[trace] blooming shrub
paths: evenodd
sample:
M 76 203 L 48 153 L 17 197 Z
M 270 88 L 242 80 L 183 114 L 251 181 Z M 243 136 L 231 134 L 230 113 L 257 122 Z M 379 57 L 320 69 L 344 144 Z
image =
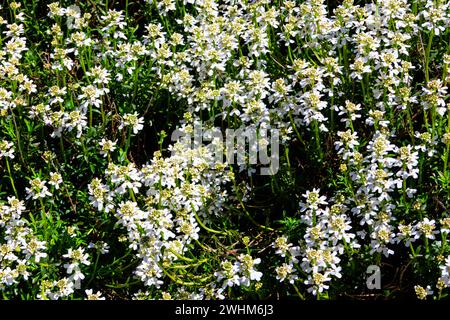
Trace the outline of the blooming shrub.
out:
M 0 288 L 3 299 L 262 299 L 270 298 L 331 299 L 405 298 L 446 299 L 450 284 L 450 171 L 448 167 L 450 148 L 450 103 L 448 96 L 450 53 L 450 2 L 441 0 L 325 1 L 269 1 L 200 0 L 51 2 L 34 0 L 19 2 L 4 1 L 0 8 Z M 257 170 L 262 166 L 248 152 L 243 155 L 218 139 L 192 143 L 186 139 L 174 139 L 173 131 L 189 136 L 199 128 L 220 130 L 249 128 L 258 132 L 255 150 L 271 149 L 280 165 L 265 176 Z M 381 270 L 381 287 L 373 289 L 366 282 L 368 267 L 376 265 Z M 276 150 L 262 130 L 280 133 Z M 243 162 L 228 161 L 236 154 Z M 226 160 L 217 156 L 217 152 L 227 154 Z

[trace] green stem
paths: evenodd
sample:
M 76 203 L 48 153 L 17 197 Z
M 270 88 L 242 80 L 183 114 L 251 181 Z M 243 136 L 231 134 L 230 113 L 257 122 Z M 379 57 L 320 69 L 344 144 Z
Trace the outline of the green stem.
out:
M 428 84 L 429 81 L 429 69 L 430 53 L 433 39 L 434 33 L 433 29 L 430 33 L 428 41 L 428 43 L 425 54 L 425 79 Z
M 292 285 L 294 288 L 298 296 L 301 300 L 305 300 L 305 298 L 300 292 L 296 285 L 293 283 Z
M 62 155 L 63 155 L 64 162 L 67 163 L 66 155 L 63 141 L 62 134 L 59 138 L 60 146 Z
M 447 170 L 448 162 L 450 147 L 450 142 L 447 141 L 444 156 L 444 166 L 443 173 L 446 178 L 447 176 Z M 446 131 L 447 135 L 450 134 L 450 113 L 449 111 L 447 116 L 448 118 L 447 126 L 447 130 Z
M 293 118 L 292 113 L 293 112 L 289 111 L 289 115 L 290 121 L 295 133 L 296 133 L 297 137 L 302 144 L 305 144 L 296 126 Z
M 413 246 L 411 242 L 410 241 L 410 245 L 409 246 L 412 253 L 414 259 L 416 256 L 416 254 Z
M 196 220 L 202 228 L 209 232 L 217 234 L 226 235 L 227 235 L 227 233 L 222 231 L 215 230 L 208 227 L 204 224 L 203 223 L 198 216 L 195 210 L 192 205 L 192 209 Z
M 320 161 L 324 160 L 323 159 L 323 154 L 321 146 L 320 137 L 319 127 L 317 119 L 316 121 L 315 119 L 313 123 L 314 129 L 314 131 L 316 143 L 316 147 L 320 157 Z
M 94 278 L 96 273 L 97 267 L 99 261 L 100 255 L 100 251 L 97 252 L 96 260 L 94 265 L 94 269 L 92 273 L 92 275 L 89 280 L 87 284 L 88 287 L 91 282 L 92 282 Z
M 124 149 L 125 156 L 128 152 L 128 151 L 131 141 L 131 132 L 132 128 L 128 128 L 127 139 L 126 138 L 125 151 Z
M 9 177 L 10 179 L 11 185 L 15 194 L 16 198 L 19 198 L 18 193 L 15 186 L 11 171 L 10 165 L 9 163 L 8 156 L 6 156 L 5 159 Z
M 238 199 L 241 206 L 244 211 L 245 214 L 250 221 L 255 225 L 265 230 L 270 231 L 274 231 L 274 229 L 270 227 L 268 227 L 257 222 L 250 214 L 246 208 L 240 196 L 238 196 Z M 235 186 L 235 190 L 237 190 L 236 188 L 236 184 Z

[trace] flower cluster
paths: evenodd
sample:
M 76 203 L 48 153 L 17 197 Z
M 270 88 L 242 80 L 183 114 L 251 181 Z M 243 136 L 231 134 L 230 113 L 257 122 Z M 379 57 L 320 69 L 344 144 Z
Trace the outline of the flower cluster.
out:
M 47 257 L 46 248 L 47 250 L 46 242 L 39 239 L 30 227 L 27 226 L 27 221 L 23 217 L 25 210 L 24 202 L 14 197 L 8 197 L 6 202 L 0 202 L 0 232 L 2 236 L 0 247 L 0 290 L 4 290 L 6 287 L 18 284 L 23 281 L 29 281 L 34 268 L 41 260 Z
M 130 248 L 136 251 L 136 255 L 141 261 L 134 272 L 146 286 L 159 288 L 164 282 L 167 267 L 178 260 L 190 259 L 183 257 L 194 243 L 199 240 L 200 225 L 222 210 L 221 205 L 227 198 L 227 192 L 220 187 L 233 177 L 224 171 L 225 166 L 221 165 L 212 170 L 207 166 L 212 157 L 211 152 L 205 147 L 192 149 L 180 142 L 172 146 L 173 155 L 168 158 L 161 157 L 160 153 L 156 153 L 152 161 L 141 168 L 136 168 L 132 163 L 123 166 L 110 163 L 106 172 L 107 185 L 96 177 L 89 185 L 90 199 L 100 212 L 114 212 L 119 224 L 125 229 Z M 240 269 L 249 277 L 246 281 L 255 279 L 255 273 L 249 260 L 243 255 Z M 204 210 L 206 202 L 215 202 L 208 210 Z M 252 262 L 257 265 L 258 260 Z
M 449 98 L 450 66 L 450 2 L 446 0 L 301 1 L 171 0 L 124 3 L 93 0 L 86 2 L 62 1 L 45 4 L 9 1 L 0 6 L 0 197 L 0 234 L 0 291 L 5 298 L 74 299 L 225 299 L 291 297 L 323 299 L 363 294 L 360 270 L 376 264 L 392 285 L 375 294 L 393 296 L 403 294 L 420 299 L 442 299 L 448 297 L 450 282 L 450 213 L 450 102 Z M 256 138 L 245 137 L 245 146 L 209 135 L 204 141 L 174 140 L 175 132 L 195 137 L 198 128 L 223 132 L 245 128 L 255 130 Z M 280 168 L 275 175 L 258 176 L 256 168 L 268 161 L 261 151 L 269 151 L 268 129 L 279 133 L 279 145 L 269 147 Z M 227 157 L 237 154 L 238 165 Z

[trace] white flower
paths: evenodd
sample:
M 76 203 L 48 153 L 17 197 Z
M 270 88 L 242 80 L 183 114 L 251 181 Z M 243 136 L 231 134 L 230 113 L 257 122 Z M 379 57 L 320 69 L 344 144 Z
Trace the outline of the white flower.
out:
M 424 218 L 422 221 L 417 224 L 417 230 L 427 238 L 432 240 L 435 239 L 435 234 L 439 233 L 439 231 L 435 230 L 436 226 L 435 225 L 435 220 L 429 220 L 428 218 Z M 418 235 L 417 233 L 416 238 L 420 237 L 419 233 Z
M 242 254 L 238 257 L 239 261 L 237 264 L 239 271 L 244 274 L 243 275 L 240 280 L 241 284 L 244 284 L 245 286 L 249 286 L 251 281 L 253 280 L 258 281 L 260 280 L 262 276 L 262 272 L 257 271 L 254 267 L 256 265 L 260 263 L 261 261 L 261 258 L 253 259 L 250 255 L 246 254 Z
M 324 273 L 313 271 L 313 273 L 307 277 L 309 278 L 303 282 L 306 284 L 311 286 L 306 290 L 314 295 L 318 295 L 316 294 L 320 293 L 329 288 L 329 284 L 325 284 L 330 281 L 329 273 L 326 272 Z
M 144 118 L 143 117 L 139 117 L 137 112 L 136 112 L 132 114 L 125 114 L 121 123 L 119 127 L 119 129 L 121 129 L 128 126 L 131 126 L 134 134 L 136 134 L 141 130 L 143 129 Z
M 49 184 L 52 185 L 58 190 L 61 183 L 63 182 L 61 174 L 60 174 L 56 172 L 52 172 L 51 171 L 50 176 Z
M 9 157 L 7 158 L 13 159 L 14 157 L 14 147 L 13 143 L 9 142 L 5 140 L 1 140 L 0 143 L 0 159 L 4 157 Z
M 428 286 L 425 288 L 419 285 L 415 285 L 414 288 L 417 298 L 421 300 L 425 300 L 428 295 L 432 295 L 433 293 L 430 286 Z
M 75 250 L 71 248 L 69 248 L 67 253 L 63 255 L 64 258 L 71 259 L 71 263 L 65 264 L 64 266 L 67 270 L 67 274 L 71 274 L 75 268 L 77 268 L 80 264 L 89 265 L 90 265 L 90 261 L 88 260 L 89 256 L 87 253 L 84 253 L 84 248 L 79 248 Z
M 290 283 L 293 284 L 298 277 L 295 273 L 296 271 L 293 267 L 292 263 L 286 264 L 288 263 L 284 263 L 284 264 L 280 266 L 275 269 L 276 273 L 277 274 L 276 279 L 282 282 L 286 280 Z
M 272 242 L 272 247 L 276 249 L 276 252 L 274 252 L 282 257 L 285 257 L 289 250 L 292 246 L 292 243 L 288 243 L 288 238 L 284 236 L 281 236 L 277 238 L 273 244 Z
M 89 86 L 83 87 L 81 88 L 82 94 L 78 95 L 78 99 L 82 101 L 81 105 L 82 109 L 83 110 L 81 110 L 84 114 L 89 106 L 94 106 L 98 108 L 99 108 L 102 103 L 101 97 L 105 94 L 109 92 L 109 88 L 103 88 L 101 89 L 92 85 L 87 85 Z
M 102 297 L 102 293 L 99 291 L 98 291 L 95 293 L 94 294 L 92 289 L 86 289 L 85 292 L 86 296 L 86 300 L 105 300 L 105 297 Z
M 104 156 L 102 157 L 106 157 L 109 153 L 113 152 L 116 148 L 117 140 L 115 141 L 113 141 L 102 138 L 102 139 L 99 143 L 99 144 L 101 147 L 101 149 L 100 154 Z
M 213 274 L 217 277 L 217 281 L 219 281 L 223 280 L 223 283 L 222 288 L 224 289 L 228 287 L 231 287 L 235 285 L 240 285 L 240 278 L 238 275 L 239 270 L 239 266 L 236 262 L 234 264 L 229 261 L 223 261 L 221 264 L 221 271 L 217 271 Z
M 48 190 L 47 186 L 45 185 L 47 181 L 41 181 L 40 178 L 35 178 L 30 181 L 30 187 L 26 187 L 27 196 L 26 199 L 32 198 L 33 199 L 44 198 L 48 196 L 52 196 L 52 195 Z
M 320 196 L 320 189 L 315 188 L 311 191 L 306 191 L 306 193 L 302 195 L 306 200 L 306 203 L 300 202 L 300 207 L 301 211 L 304 211 L 308 209 L 313 210 L 318 210 L 318 209 L 320 205 L 325 205 L 327 204 L 325 196 Z

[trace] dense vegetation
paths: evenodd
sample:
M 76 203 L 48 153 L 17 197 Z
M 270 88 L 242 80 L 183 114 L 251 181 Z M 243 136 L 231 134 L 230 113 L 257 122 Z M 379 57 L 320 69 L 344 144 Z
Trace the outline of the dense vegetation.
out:
M 450 284 L 450 248 L 447 237 L 450 230 L 450 103 L 448 96 L 450 53 L 450 10 L 448 0 L 325 1 L 213 0 L 112 1 L 102 0 L 49 2 L 28 0 L 20 2 L 3 1 L 0 13 L 0 291 L 3 299 L 351 299 L 446 298 Z M 248 153 L 242 163 L 216 161 L 211 145 L 229 153 L 231 146 L 217 139 L 195 144 L 171 140 L 173 131 L 191 134 L 198 128 L 220 130 L 247 128 L 257 132 L 256 150 L 275 149 L 263 132 L 279 132 L 278 168 L 270 174 L 260 174 L 263 163 L 253 163 Z M 367 269 L 372 264 L 381 269 L 381 289 L 370 290 L 366 285 Z

